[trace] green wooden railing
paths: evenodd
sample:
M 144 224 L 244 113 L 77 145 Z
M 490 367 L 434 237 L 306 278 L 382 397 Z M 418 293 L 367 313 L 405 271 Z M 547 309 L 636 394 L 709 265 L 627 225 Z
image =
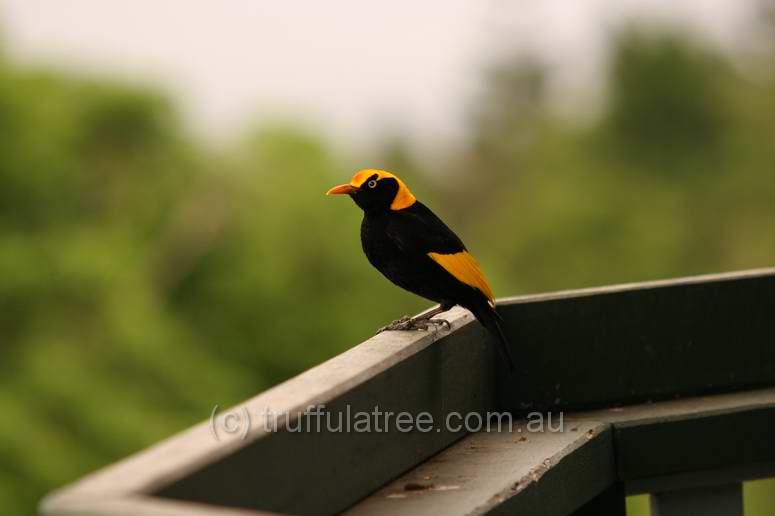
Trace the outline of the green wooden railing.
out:
M 50 516 L 142 514 L 155 515 L 337 514 L 427 514 L 622 515 L 627 494 L 651 493 L 653 515 L 743 515 L 741 482 L 775 475 L 775 268 L 499 300 L 499 307 L 517 358 L 517 372 L 511 376 L 499 363 L 489 337 L 465 310 L 455 308 L 448 316 L 452 328 L 428 332 L 386 332 L 228 411 L 215 409 L 210 420 L 49 495 L 40 508 Z

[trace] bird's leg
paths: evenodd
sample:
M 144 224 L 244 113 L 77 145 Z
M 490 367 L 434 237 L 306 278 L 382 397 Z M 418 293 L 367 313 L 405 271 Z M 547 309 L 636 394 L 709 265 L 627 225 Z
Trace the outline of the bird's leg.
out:
M 450 309 L 452 307 L 443 304 L 431 310 L 414 318 L 406 316 L 392 322 L 390 324 L 379 329 L 377 333 L 385 331 L 395 331 L 426 330 L 431 326 L 439 325 L 444 326 L 451 327 L 449 321 L 442 319 L 431 319 L 435 316 Z

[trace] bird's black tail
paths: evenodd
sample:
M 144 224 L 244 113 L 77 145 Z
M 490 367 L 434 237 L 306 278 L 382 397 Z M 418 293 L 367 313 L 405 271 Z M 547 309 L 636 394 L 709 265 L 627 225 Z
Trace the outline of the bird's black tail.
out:
M 495 336 L 497 343 L 499 353 L 506 362 L 509 368 L 509 372 L 513 373 L 515 369 L 514 363 L 510 349 L 510 345 L 501 327 L 502 319 L 494 308 L 485 301 L 472 308 L 469 308 L 480 323 L 491 333 Z

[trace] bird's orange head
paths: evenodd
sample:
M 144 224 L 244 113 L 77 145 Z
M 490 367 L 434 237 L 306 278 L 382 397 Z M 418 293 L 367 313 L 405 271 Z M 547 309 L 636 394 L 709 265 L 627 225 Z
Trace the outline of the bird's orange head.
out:
M 371 212 L 385 210 L 399 210 L 407 208 L 415 203 L 416 199 L 402 180 L 392 173 L 383 170 L 373 169 L 364 169 L 355 174 L 350 183 L 337 186 L 328 190 L 327 195 L 348 194 L 364 211 Z

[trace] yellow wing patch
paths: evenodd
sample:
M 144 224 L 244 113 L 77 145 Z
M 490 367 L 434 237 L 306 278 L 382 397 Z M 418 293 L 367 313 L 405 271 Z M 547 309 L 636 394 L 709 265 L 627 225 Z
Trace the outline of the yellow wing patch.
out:
M 462 282 L 472 287 L 479 289 L 490 301 L 494 303 L 494 294 L 492 290 L 474 257 L 466 251 L 452 254 L 428 253 L 428 256 L 434 260 L 457 279 Z

